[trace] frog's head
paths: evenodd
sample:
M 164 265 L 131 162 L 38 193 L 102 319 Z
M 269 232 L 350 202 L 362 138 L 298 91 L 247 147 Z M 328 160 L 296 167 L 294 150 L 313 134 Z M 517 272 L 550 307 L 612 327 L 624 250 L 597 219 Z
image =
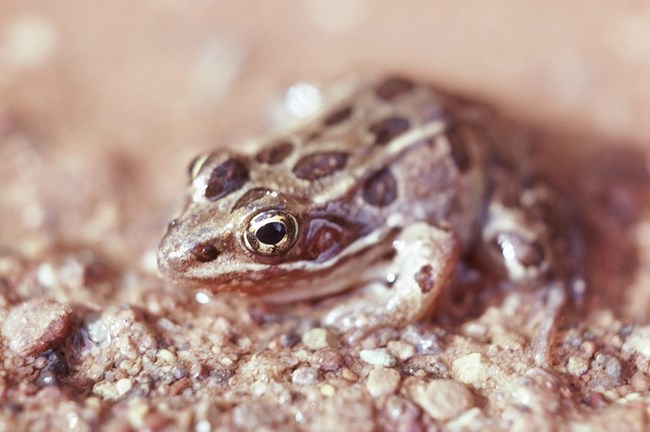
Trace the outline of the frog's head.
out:
M 189 202 L 181 215 L 170 223 L 159 249 L 158 260 L 160 269 L 172 279 L 218 291 L 234 290 L 261 294 L 282 291 L 307 275 L 313 280 L 328 271 L 342 250 L 359 238 L 359 227 L 351 225 L 346 217 L 340 217 L 346 210 L 342 208 L 337 211 L 330 202 L 327 208 L 316 209 L 309 196 L 297 194 L 291 184 L 284 183 L 280 175 L 265 175 L 257 169 L 249 170 L 256 162 L 247 156 L 222 153 L 198 157 L 190 168 L 192 181 L 189 194 Z

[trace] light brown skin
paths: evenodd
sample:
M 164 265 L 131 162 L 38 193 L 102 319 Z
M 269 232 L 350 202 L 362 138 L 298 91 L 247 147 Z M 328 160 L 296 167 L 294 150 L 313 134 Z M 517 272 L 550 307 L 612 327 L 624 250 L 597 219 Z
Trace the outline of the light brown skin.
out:
M 537 235 L 546 233 L 543 219 L 524 217 L 525 209 L 502 204 L 499 193 L 494 193 L 489 158 L 491 151 L 488 135 L 482 130 L 491 115 L 485 109 L 426 86 L 400 78 L 389 78 L 362 84 L 342 97 L 321 115 L 282 136 L 259 142 L 257 153 L 247 155 L 223 150 L 198 157 L 192 166 L 188 205 L 182 214 L 170 224 L 157 256 L 160 268 L 169 278 L 215 291 L 238 291 L 280 301 L 316 298 L 355 288 L 355 295 L 342 298 L 323 318 L 326 324 L 345 329 L 370 329 L 380 326 L 403 326 L 427 314 L 440 291 L 448 284 L 463 252 L 477 247 L 491 250 L 482 255 L 498 258 L 502 251 L 500 267 L 508 277 L 520 280 L 537 279 L 553 266 L 553 249 Z

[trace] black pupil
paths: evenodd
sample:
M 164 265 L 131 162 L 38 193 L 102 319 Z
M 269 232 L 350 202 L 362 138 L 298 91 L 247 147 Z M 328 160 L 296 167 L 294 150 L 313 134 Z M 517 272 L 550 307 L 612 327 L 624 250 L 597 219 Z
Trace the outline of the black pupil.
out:
M 259 241 L 265 244 L 272 245 L 276 245 L 285 238 L 287 231 L 285 225 L 279 222 L 271 222 L 259 228 L 256 233 L 256 236 Z

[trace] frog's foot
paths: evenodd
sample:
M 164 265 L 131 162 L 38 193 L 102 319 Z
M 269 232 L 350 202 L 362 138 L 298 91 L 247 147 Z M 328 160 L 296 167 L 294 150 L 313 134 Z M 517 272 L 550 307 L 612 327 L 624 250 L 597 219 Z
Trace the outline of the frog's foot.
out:
M 535 313 L 531 321 L 531 325 L 534 335 L 532 341 L 533 358 L 536 365 L 543 367 L 549 366 L 551 355 L 551 347 L 560 313 L 566 301 L 566 290 L 564 285 L 558 282 L 554 282 L 546 287 L 543 298 L 540 301 L 541 305 L 535 308 Z
M 372 283 L 361 289 L 334 300 L 335 304 L 326 301 L 329 310 L 322 318 L 323 324 L 350 333 L 353 339 L 380 327 L 402 327 L 423 317 L 430 311 L 435 300 L 441 291 L 449 282 L 459 259 L 459 242 L 451 232 L 423 223 L 417 223 L 407 227 L 392 243 L 396 254 L 388 270 L 385 283 Z

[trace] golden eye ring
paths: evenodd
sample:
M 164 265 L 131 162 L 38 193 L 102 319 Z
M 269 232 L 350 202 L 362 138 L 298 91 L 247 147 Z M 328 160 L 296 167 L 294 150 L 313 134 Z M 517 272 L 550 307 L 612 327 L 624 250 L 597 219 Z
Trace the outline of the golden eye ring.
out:
M 289 250 L 296 240 L 298 235 L 298 223 L 296 218 L 292 215 L 283 211 L 273 210 L 268 210 L 259 213 L 250 220 L 244 234 L 244 242 L 247 248 L 253 253 L 266 256 L 277 256 L 285 253 Z

